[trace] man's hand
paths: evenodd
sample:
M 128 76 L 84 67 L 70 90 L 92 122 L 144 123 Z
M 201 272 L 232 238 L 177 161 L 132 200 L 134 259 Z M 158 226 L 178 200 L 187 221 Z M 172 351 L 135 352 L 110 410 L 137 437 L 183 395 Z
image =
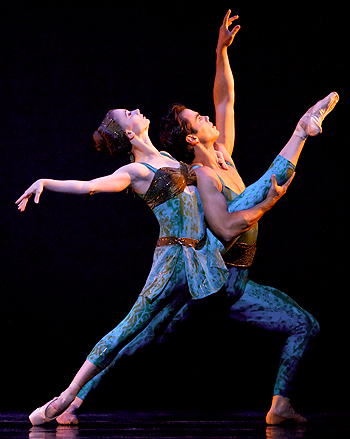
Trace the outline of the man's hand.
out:
M 227 47 L 231 45 L 234 38 L 240 28 L 240 25 L 236 25 L 230 32 L 229 28 L 233 22 L 234 21 L 239 18 L 237 14 L 236 16 L 230 18 L 231 10 L 228 10 L 228 11 L 225 16 L 221 28 L 220 26 L 219 34 L 218 43 L 217 45 L 218 49 L 225 47 Z
M 215 150 L 217 157 L 217 161 L 220 166 L 223 170 L 228 170 L 229 168 L 229 167 L 226 162 L 225 159 L 223 152 L 218 150 Z M 215 149 L 215 144 L 214 147 Z
M 274 204 L 285 194 L 295 175 L 294 171 L 291 177 L 290 177 L 284 185 L 280 186 L 277 183 L 277 179 L 275 175 L 271 175 L 271 186 L 268 193 L 266 197 L 266 201 L 268 204 L 269 208 L 273 207 Z

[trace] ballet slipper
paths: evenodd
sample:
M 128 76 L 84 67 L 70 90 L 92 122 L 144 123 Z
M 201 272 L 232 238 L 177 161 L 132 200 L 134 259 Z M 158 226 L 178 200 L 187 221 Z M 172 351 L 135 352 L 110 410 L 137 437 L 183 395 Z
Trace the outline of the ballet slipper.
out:
M 74 400 L 76 394 L 80 387 L 73 384 L 66 389 L 66 391 L 62 392 L 60 396 L 54 398 L 48 402 L 44 405 L 40 407 L 35 410 L 30 414 L 29 419 L 33 426 L 35 426 L 50 422 L 54 420 L 61 414 L 65 411 Z M 47 416 L 47 409 L 54 409 L 55 414 L 52 416 Z
M 296 128 L 293 134 L 304 140 L 309 136 L 316 136 L 322 133 L 322 125 L 323 121 L 327 115 L 331 112 L 339 100 L 339 96 L 336 92 L 332 92 L 327 96 L 323 99 L 319 101 L 305 113 L 298 123 Z
M 44 406 L 40 407 L 35 410 L 30 414 L 29 419 L 33 426 L 35 426 L 40 425 L 44 423 L 53 421 L 56 418 L 50 418 L 46 417 L 45 412 L 46 414 L 46 410 L 50 404 L 58 399 L 58 397 L 55 397 L 55 398 L 46 403 Z
M 299 424 L 303 424 L 307 422 L 307 420 L 299 414 L 295 412 L 291 405 L 289 398 L 283 397 L 279 395 L 273 396 L 272 405 L 269 412 L 267 414 L 266 419 L 266 423 L 270 425 L 278 425 L 286 421 L 294 421 Z

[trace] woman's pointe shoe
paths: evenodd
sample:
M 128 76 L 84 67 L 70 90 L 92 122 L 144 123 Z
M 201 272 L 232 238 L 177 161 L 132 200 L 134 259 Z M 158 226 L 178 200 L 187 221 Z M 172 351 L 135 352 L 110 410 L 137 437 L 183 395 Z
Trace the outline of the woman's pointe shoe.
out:
M 60 397 L 56 397 L 41 407 L 40 407 L 35 410 L 30 414 L 29 419 L 33 426 L 35 426 L 50 422 L 56 419 L 62 412 L 66 410 L 71 403 L 73 401 L 69 398 L 62 397 L 61 393 Z M 47 410 L 52 403 L 53 407 L 56 412 L 55 416 L 50 417 L 46 415 Z M 54 404 L 60 400 L 59 404 Z
M 294 132 L 295 135 L 304 139 L 309 136 L 316 136 L 322 133 L 322 123 L 325 118 L 333 109 L 339 100 L 339 96 L 336 92 L 332 92 L 327 96 L 323 99 L 319 101 L 312 107 L 308 110 L 300 120 Z
M 291 405 L 289 398 L 283 397 L 279 395 L 274 395 L 271 408 L 266 417 L 266 423 L 270 425 L 278 425 L 286 421 L 294 421 L 299 424 L 303 424 L 307 422 L 307 420 L 299 414 L 295 412 Z

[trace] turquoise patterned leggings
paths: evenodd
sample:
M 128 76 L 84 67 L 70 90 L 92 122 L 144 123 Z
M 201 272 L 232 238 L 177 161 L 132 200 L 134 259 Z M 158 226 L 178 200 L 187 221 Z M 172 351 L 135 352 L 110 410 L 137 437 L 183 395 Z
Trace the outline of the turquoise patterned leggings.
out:
M 315 336 L 319 329 L 317 321 L 285 294 L 273 288 L 261 286 L 248 280 L 248 270 L 231 267 L 229 278 L 225 285 L 225 293 L 236 303 L 230 307 L 230 317 L 238 321 L 251 323 L 265 329 L 281 332 L 287 335 L 286 343 L 283 349 L 274 392 L 283 396 L 287 396 L 292 380 L 311 339 Z M 177 325 L 190 316 L 190 311 L 193 300 L 185 289 L 186 283 L 184 268 L 180 266 L 163 294 L 152 303 L 140 295 L 127 317 L 98 343 L 88 357 L 91 362 L 103 370 L 85 385 L 78 394 L 79 398 L 84 399 L 91 389 L 95 388 L 99 383 L 102 377 L 125 355 L 131 355 L 137 350 L 146 346 L 155 339 L 165 339 L 167 333 L 175 331 Z M 276 174 L 278 184 L 283 184 L 289 177 L 294 168 L 290 162 L 278 156 L 268 171 L 255 183 L 249 187 L 231 203 L 229 211 L 246 209 L 260 202 L 265 198 L 270 186 L 271 174 Z

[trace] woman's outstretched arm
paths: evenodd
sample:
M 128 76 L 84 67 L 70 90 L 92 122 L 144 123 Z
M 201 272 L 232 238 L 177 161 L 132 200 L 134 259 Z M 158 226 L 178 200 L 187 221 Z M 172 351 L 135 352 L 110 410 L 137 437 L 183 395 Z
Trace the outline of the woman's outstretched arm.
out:
M 139 164 L 134 163 L 122 167 L 112 174 L 107 176 L 102 177 L 88 181 L 72 180 L 39 179 L 30 186 L 16 202 L 20 211 L 24 211 L 30 197 L 34 194 L 34 203 L 39 203 L 40 197 L 44 189 L 51 191 L 77 195 L 92 194 L 100 192 L 120 192 L 130 186 L 134 188 L 138 192 L 143 192 L 142 186 L 147 183 L 147 176 L 149 172 L 145 167 Z

